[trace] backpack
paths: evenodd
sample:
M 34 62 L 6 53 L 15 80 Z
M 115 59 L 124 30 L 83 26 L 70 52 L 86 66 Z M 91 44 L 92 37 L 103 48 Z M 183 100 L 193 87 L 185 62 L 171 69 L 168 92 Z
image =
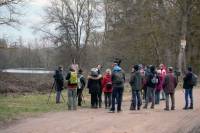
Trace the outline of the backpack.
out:
M 74 85 L 78 84 L 78 77 L 76 72 L 71 72 L 70 75 L 70 79 L 69 80 L 70 84 Z
M 112 88 L 112 83 L 110 82 L 109 81 L 106 85 L 106 89 L 109 90 L 113 89 Z
M 120 71 L 116 72 L 114 72 L 115 78 L 114 83 L 119 84 L 125 83 L 124 82 L 124 77 L 122 72 Z
M 191 84 L 192 86 L 196 86 L 198 81 L 198 76 L 196 74 L 192 73 L 192 77 Z
M 154 74 L 152 79 L 151 80 L 152 83 L 154 84 L 158 84 L 158 78 L 156 74 Z

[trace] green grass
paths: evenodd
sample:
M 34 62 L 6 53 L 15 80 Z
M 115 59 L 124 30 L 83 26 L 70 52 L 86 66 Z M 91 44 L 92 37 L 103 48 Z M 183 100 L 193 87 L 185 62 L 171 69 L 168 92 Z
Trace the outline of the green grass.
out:
M 51 103 L 47 104 L 48 95 L 36 94 L 28 94 L 26 95 L 8 96 L 4 96 L 0 95 L 0 122 L 4 122 L 13 120 L 29 116 L 34 116 L 41 113 L 50 112 L 54 112 L 67 110 L 67 104 L 62 102 L 61 104 L 55 104 L 55 96 L 53 93 L 51 96 L 50 102 Z M 65 99 L 66 101 L 66 97 L 65 95 Z

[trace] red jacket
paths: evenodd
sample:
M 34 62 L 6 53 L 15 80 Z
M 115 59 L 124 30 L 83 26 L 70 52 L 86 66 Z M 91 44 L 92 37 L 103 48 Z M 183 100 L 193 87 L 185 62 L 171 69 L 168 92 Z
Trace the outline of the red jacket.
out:
M 105 93 L 106 92 L 112 92 L 112 89 L 107 89 L 106 85 L 108 85 L 106 84 L 110 82 L 111 83 L 112 82 L 111 77 L 111 75 L 107 74 L 106 74 L 103 76 L 102 85 L 103 90 L 101 90 Z

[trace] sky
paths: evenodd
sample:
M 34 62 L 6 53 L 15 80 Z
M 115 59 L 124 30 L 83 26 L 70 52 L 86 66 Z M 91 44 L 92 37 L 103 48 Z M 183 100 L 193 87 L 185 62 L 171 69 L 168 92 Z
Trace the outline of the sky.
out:
M 22 25 L 19 25 L 15 28 L 10 27 L 6 26 L 1 26 L 0 29 L 0 38 L 5 38 L 9 40 L 11 42 L 15 42 L 19 37 L 20 36 L 25 40 L 33 40 L 40 37 L 40 34 L 38 33 L 34 33 L 32 28 L 34 25 L 38 25 L 42 20 L 42 16 L 44 16 L 45 15 L 44 8 L 48 6 L 50 3 L 50 1 L 48 0 L 27 0 L 25 4 L 19 9 L 23 14 L 20 18 Z
M 10 44 L 16 42 L 18 42 L 19 38 L 22 38 L 23 41 L 28 43 L 34 41 L 35 39 L 39 40 L 40 39 L 42 35 L 41 34 L 43 33 L 35 32 L 34 31 L 33 26 L 39 26 L 42 21 L 42 16 L 45 16 L 45 10 L 44 12 L 45 7 L 50 6 L 50 1 L 52 0 L 26 0 L 25 4 L 21 7 L 19 8 L 20 10 L 23 14 L 20 18 L 20 22 L 23 24 L 16 26 L 18 27 L 14 28 L 7 26 L 0 26 L 0 38 L 3 38 L 7 40 Z M 101 26 L 104 24 L 103 19 L 104 21 L 103 16 L 100 14 L 97 19 L 96 21 L 95 19 L 96 23 L 100 24 L 101 27 L 95 30 L 102 32 L 104 30 L 104 26 Z M 100 16 L 102 16 L 102 17 L 99 17 Z

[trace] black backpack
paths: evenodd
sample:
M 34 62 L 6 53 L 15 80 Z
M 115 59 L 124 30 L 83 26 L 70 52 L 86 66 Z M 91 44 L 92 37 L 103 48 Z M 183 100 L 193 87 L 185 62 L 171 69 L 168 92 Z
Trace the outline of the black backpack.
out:
M 114 81 L 113 82 L 117 84 L 121 84 L 124 83 L 124 77 L 122 71 L 116 71 L 118 72 L 114 72 Z

